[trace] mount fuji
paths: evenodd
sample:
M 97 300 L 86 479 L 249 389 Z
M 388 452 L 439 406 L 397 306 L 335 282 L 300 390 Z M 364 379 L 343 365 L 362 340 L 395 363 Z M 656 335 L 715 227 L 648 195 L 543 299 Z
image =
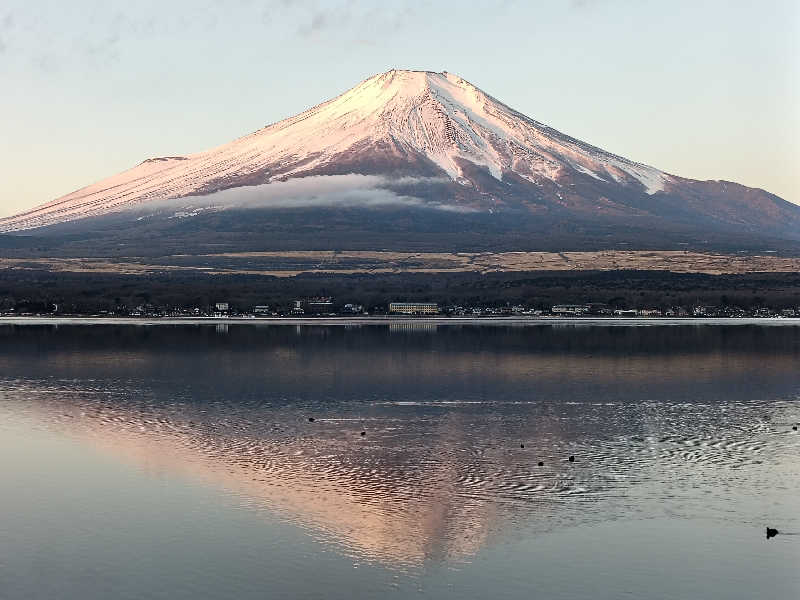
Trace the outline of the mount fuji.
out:
M 340 96 L 222 146 L 196 154 L 148 159 L 131 169 L 14 216 L 0 219 L 0 232 L 10 233 L 79 221 L 88 226 L 107 216 L 135 221 L 140 229 L 160 217 L 178 221 L 206 219 L 206 228 L 222 227 L 219 213 L 240 214 L 258 209 L 261 224 L 294 208 L 314 222 L 315 209 L 328 218 L 338 210 L 350 216 L 353 210 L 379 211 L 390 206 L 435 215 L 432 220 L 441 224 L 451 217 L 461 227 L 482 229 L 500 221 L 531 235 L 554 227 L 616 242 L 646 238 L 693 240 L 712 237 L 800 240 L 800 207 L 765 191 L 725 181 L 697 181 L 673 175 L 611 153 L 567 135 L 519 113 L 455 74 L 443 72 L 392 70 L 369 78 Z

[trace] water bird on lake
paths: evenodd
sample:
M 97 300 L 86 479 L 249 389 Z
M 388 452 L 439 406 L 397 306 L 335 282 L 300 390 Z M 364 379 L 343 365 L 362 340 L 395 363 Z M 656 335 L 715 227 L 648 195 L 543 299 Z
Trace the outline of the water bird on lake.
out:
M 575 457 L 571 455 L 568 460 L 570 461 L 568 462 L 573 462 L 575 461 Z
M 525 446 L 524 444 L 520 444 L 520 448 L 524 448 Z
M 539 461 L 538 464 L 539 467 L 544 466 L 544 463 L 541 461 Z
M 308 420 L 310 422 L 314 422 L 315 420 L 315 418 L 313 417 L 309 417 Z
M 363 436 L 367 435 L 366 434 L 365 430 L 364 432 L 363 430 L 360 435 Z
M 767 527 L 766 530 L 766 539 L 769 539 L 779 534 L 778 530 L 774 528 Z

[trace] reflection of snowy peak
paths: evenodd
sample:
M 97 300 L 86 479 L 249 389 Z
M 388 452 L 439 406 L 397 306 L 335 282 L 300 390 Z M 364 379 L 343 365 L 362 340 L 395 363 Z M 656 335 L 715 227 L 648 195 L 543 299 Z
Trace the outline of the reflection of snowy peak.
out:
M 699 187 L 715 184 L 689 181 L 619 157 L 567 136 L 518 113 L 454 74 L 393 70 L 370 78 L 338 97 L 223 146 L 188 156 L 150 159 L 129 170 L 17 216 L 0 221 L 0 231 L 24 229 L 100 214 L 145 201 L 206 194 L 228 188 L 257 185 L 312 175 L 371 174 L 391 179 L 400 176 L 450 178 L 453 187 L 447 198 L 482 209 L 510 203 L 534 211 L 559 210 L 624 215 L 660 214 L 651 197 L 677 195 L 682 199 L 677 208 L 674 199 L 663 203 L 665 209 L 717 218 L 718 212 L 726 222 L 758 224 L 760 212 L 790 211 L 780 199 L 760 191 L 752 198 L 741 199 L 742 186 L 730 184 L 736 197 L 729 204 L 725 198 L 731 191 Z M 768 220 L 778 223 L 781 217 L 771 213 Z M 720 211 L 716 205 L 721 201 L 727 205 Z

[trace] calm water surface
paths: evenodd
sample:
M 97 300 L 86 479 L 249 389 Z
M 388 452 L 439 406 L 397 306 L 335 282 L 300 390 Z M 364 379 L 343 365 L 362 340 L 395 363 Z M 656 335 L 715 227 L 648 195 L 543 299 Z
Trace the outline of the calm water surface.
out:
M 800 594 L 800 534 L 800 479 L 800 436 L 791 427 L 800 420 L 800 326 L 738 325 L 622 327 L 563 325 L 520 327 L 434 326 L 419 324 L 387 326 L 231 326 L 0 325 L 0 599 L 159 598 L 570 598 L 705 599 L 797 598 Z M 767 542 L 763 529 L 768 524 L 786 532 Z

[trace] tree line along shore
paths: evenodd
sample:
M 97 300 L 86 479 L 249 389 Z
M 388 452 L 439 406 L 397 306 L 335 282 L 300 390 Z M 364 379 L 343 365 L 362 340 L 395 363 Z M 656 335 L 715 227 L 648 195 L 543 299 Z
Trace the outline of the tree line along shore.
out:
M 756 273 L 717 275 L 655 271 L 508 272 L 484 273 L 309 274 L 286 278 L 254 275 L 213 275 L 201 273 L 158 273 L 145 276 L 101 273 L 95 274 L 25 270 L 1 270 L 0 275 L 0 313 L 8 315 L 38 314 L 135 316 L 140 315 L 212 315 L 221 312 L 216 305 L 227 304 L 229 314 L 254 315 L 257 307 L 271 316 L 298 314 L 296 303 L 300 301 L 302 314 L 387 314 L 390 302 L 436 303 L 441 314 L 485 316 L 510 314 L 549 315 L 557 305 L 587 306 L 586 315 L 612 315 L 625 310 L 628 317 L 649 310 L 651 316 L 791 316 L 788 311 L 800 311 L 800 273 Z M 317 309 L 309 306 L 309 299 L 331 298 Z

